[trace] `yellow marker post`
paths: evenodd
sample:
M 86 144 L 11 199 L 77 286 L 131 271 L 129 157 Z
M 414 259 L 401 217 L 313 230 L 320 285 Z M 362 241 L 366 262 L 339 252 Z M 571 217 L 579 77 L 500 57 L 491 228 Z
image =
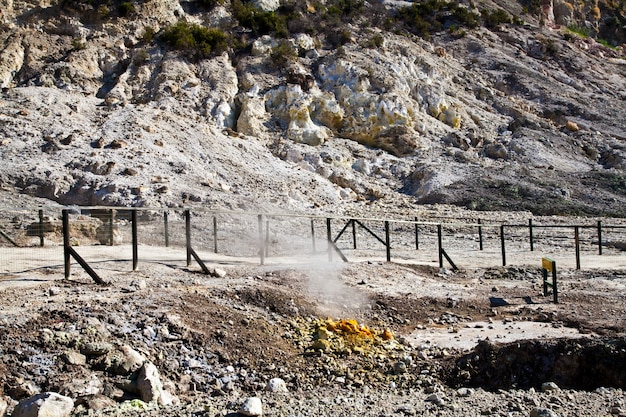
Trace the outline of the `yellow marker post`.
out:
M 547 297 L 548 287 L 552 287 L 553 291 L 553 300 L 556 305 L 558 302 L 557 274 L 556 269 L 556 262 L 549 258 L 544 257 L 542 260 L 543 289 L 543 295 Z M 552 272 L 552 283 L 548 283 L 548 272 Z

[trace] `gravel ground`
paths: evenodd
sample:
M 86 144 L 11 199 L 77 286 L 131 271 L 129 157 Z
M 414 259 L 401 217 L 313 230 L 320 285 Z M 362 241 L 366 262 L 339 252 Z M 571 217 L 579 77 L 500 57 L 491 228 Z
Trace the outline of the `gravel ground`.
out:
M 41 392 L 57 392 L 74 400 L 73 415 L 115 416 L 218 416 L 238 413 L 247 398 L 259 397 L 264 414 L 277 416 L 350 415 L 384 416 L 401 415 L 451 416 L 481 415 L 498 416 L 581 416 L 624 415 L 626 306 L 623 291 L 626 279 L 622 269 L 562 270 L 562 302 L 556 306 L 540 294 L 537 268 L 516 266 L 453 271 L 425 265 L 373 262 L 255 266 L 220 262 L 213 277 L 199 273 L 199 268 L 157 263 L 143 263 L 139 271 L 129 272 L 126 264 L 99 262 L 98 271 L 105 271 L 109 286 L 97 286 L 82 272 L 74 270 L 70 280 L 61 280 L 62 270 L 53 268 L 2 281 L 0 388 L 10 411 L 19 401 Z M 139 401 L 137 367 L 146 362 L 156 364 L 163 390 L 174 397 L 173 403 Z M 497 332 L 516 333 L 516 342 L 499 344 Z M 285 388 L 269 390 L 271 379 L 283 379 Z M 135 366 L 127 365 L 130 356 L 142 358 Z M 485 330 L 482 338 L 469 330 Z

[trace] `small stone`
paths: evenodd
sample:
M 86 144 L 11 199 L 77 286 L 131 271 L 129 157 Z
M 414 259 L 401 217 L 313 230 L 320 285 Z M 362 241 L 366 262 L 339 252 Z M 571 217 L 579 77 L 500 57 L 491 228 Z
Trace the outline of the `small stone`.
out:
M 74 351 L 67 351 L 69 352 L 65 352 L 62 356 L 62 358 L 67 364 L 76 365 L 85 365 L 86 363 L 86 356 L 78 352 Z
M 280 392 L 288 392 L 288 390 L 286 384 L 284 380 L 280 378 L 272 378 L 268 383 L 266 389 L 271 392 L 275 393 Z
M 395 363 L 394 368 L 394 372 L 397 376 L 398 375 L 405 373 L 407 370 L 406 364 L 402 361 L 399 361 Z
M 112 149 L 118 149 L 125 148 L 128 146 L 126 142 L 122 140 L 114 140 L 110 143 L 109 147 Z
M 470 388 L 468 388 L 462 387 L 464 388 L 459 388 L 457 391 L 457 395 L 460 397 L 468 397 L 474 394 L 474 390 Z
M 396 413 L 399 413 L 410 416 L 415 416 L 417 413 L 416 409 L 413 407 L 409 405 L 401 405 L 396 411 Z
M 74 407 L 74 402 L 71 398 L 63 396 L 59 394 L 51 392 L 45 392 L 23 400 L 18 404 L 11 415 L 13 417 L 69 417 Z
M 74 135 L 72 134 L 71 134 L 66 137 L 60 140 L 60 143 L 67 146 L 68 145 L 70 145 L 74 139 Z
M 55 296 L 60 294 L 61 292 L 60 288 L 56 287 L 51 287 L 48 292 L 50 296 Z
M 560 391 L 560 389 L 556 383 L 552 382 L 546 382 L 542 384 L 541 388 L 542 392 L 549 392 L 556 391 Z
M 579 126 L 575 122 L 571 121 L 567 121 L 566 124 L 566 129 L 572 132 L 576 132 L 580 130 Z
M 112 344 L 105 342 L 89 342 L 84 345 L 81 350 L 82 353 L 88 356 L 99 356 L 104 355 L 110 352 L 113 348 Z
M 426 399 L 426 401 L 431 402 L 436 405 L 441 406 L 445 405 L 445 400 L 441 395 L 437 393 L 432 393 L 434 394 L 430 394 Z
M 263 414 L 262 409 L 262 403 L 260 398 L 256 397 L 248 397 L 243 403 L 240 408 L 239 413 L 245 416 L 260 416 Z
M 220 278 L 222 278 L 226 277 L 227 273 L 225 270 L 219 268 L 215 268 L 213 271 L 213 276 Z
M 143 290 L 147 288 L 147 284 L 145 280 L 141 279 L 139 280 L 135 280 L 131 281 L 130 286 L 131 287 L 135 288 L 138 290 Z
M 537 407 L 530 411 L 530 417 L 559 417 L 559 415 L 553 411 L 549 409 L 545 408 Z
M 131 168 L 125 168 L 122 172 L 121 174 L 127 176 L 134 176 L 138 175 L 138 173 L 137 169 Z
M 610 412 L 612 415 L 623 416 L 621 415 L 626 415 L 626 411 L 622 410 L 619 406 L 613 406 L 612 408 L 611 406 Z M 1 416 L 1 412 L 0 414 Z
M 87 406 L 89 410 L 93 410 L 96 411 L 105 409 L 114 406 L 118 403 L 112 399 L 106 396 L 99 394 L 97 394 L 92 396 L 88 396 L 85 400 Z

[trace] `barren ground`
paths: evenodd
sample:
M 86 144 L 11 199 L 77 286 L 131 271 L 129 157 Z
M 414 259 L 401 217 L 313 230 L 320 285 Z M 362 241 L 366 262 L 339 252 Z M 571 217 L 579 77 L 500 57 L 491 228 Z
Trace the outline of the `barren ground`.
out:
M 141 263 L 138 271 L 131 272 L 128 262 L 100 261 L 96 268 L 111 285 L 99 287 L 75 265 L 70 280 L 64 280 L 61 266 L 2 276 L 0 318 L 2 324 L 0 390 L 16 401 L 40 391 L 56 391 L 76 399 L 76 414 L 107 415 L 223 415 L 236 412 L 244 397 L 256 395 L 262 398 L 266 415 L 491 415 L 526 416 L 544 407 L 559 415 L 624 415 L 626 306 L 624 254 L 616 251 L 603 255 L 603 268 L 560 269 L 560 304 L 541 294 L 540 271 L 535 262 L 525 263 L 523 256 L 514 256 L 519 266 L 442 269 L 431 259 L 418 264 L 358 260 L 353 252 L 351 263 L 327 262 L 324 256 L 314 260 L 268 259 L 268 264 L 260 267 L 257 260 L 202 254 L 211 266 L 226 270 L 225 278 L 205 276 L 195 264 L 189 267 L 167 252 L 160 260 Z M 80 351 L 87 341 L 109 342 L 116 347 L 129 346 L 157 365 L 166 387 L 180 399 L 182 405 L 143 409 L 126 401 L 133 396 L 121 388 L 132 376 L 111 375 L 102 357 L 88 356 L 86 365 L 70 365 L 63 358 L 68 351 Z M 358 347 L 336 335 L 332 341 L 345 340 L 322 351 L 313 349 L 319 324 L 326 319 L 352 319 L 376 331 L 391 330 L 394 344 Z M 289 393 L 269 393 L 265 388 L 270 378 L 285 379 Z M 554 380 L 563 391 L 541 393 L 541 384 Z M 472 252 L 464 260 L 458 252 L 455 259 L 461 265 L 471 264 Z M 82 254 L 99 248 L 82 247 Z M 400 361 L 405 364 L 406 372 L 397 368 Z

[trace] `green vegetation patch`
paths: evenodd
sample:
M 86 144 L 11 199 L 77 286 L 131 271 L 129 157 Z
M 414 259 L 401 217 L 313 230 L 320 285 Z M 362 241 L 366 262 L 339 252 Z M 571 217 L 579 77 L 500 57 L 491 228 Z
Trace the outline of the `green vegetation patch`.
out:
M 287 37 L 289 33 L 287 27 L 286 17 L 282 14 L 271 11 L 264 11 L 257 8 L 252 3 L 245 3 L 239 0 L 236 0 L 232 2 L 233 15 L 242 26 L 251 30 L 256 35 L 275 34 L 280 37 Z
M 429 38 L 432 33 L 453 27 L 457 28 L 459 27 L 474 28 L 478 27 L 480 20 L 480 16 L 465 7 L 460 5 L 456 2 L 448 2 L 441 0 L 429 0 L 419 3 L 414 3 L 409 7 L 400 8 L 398 12 L 398 17 L 405 25 L 410 32 L 424 38 Z
M 212 28 L 208 28 L 194 24 L 190 24 L 184 21 L 179 22 L 166 28 L 161 36 L 161 40 L 171 47 L 178 50 L 185 51 L 195 58 L 206 58 L 220 54 L 227 50 L 229 46 L 230 36 L 220 29 Z

